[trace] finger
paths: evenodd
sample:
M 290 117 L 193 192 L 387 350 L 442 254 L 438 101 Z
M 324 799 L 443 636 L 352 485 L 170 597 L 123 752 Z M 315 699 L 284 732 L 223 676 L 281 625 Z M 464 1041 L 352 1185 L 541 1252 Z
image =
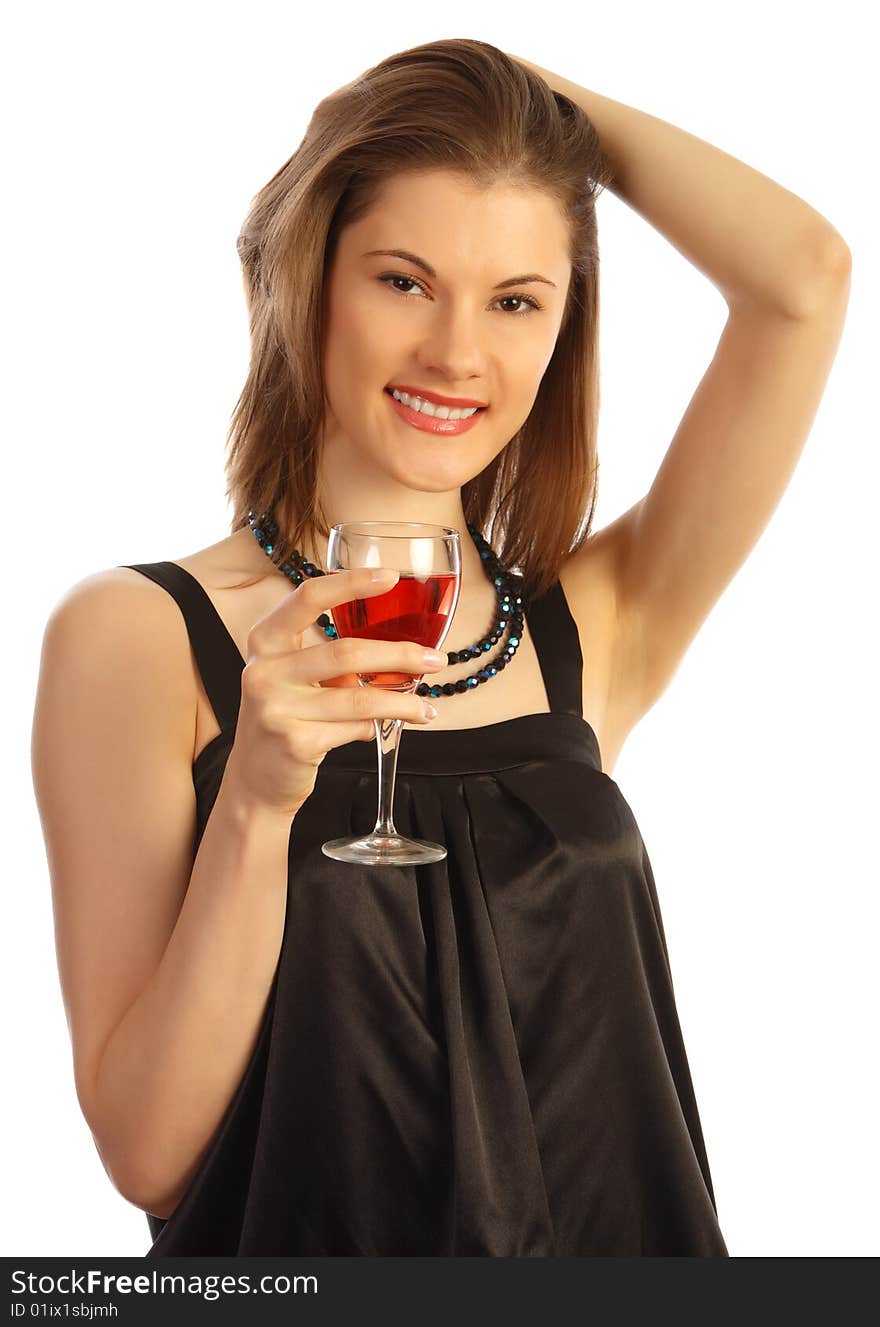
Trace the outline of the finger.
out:
M 384 581 L 373 579 L 378 569 L 358 568 L 304 579 L 282 603 L 254 624 L 248 636 L 248 654 L 257 653 L 268 656 L 284 653 L 301 647 L 301 634 L 324 613 L 339 605 L 355 599 L 378 596 L 389 592 L 399 579 L 399 573 L 392 571 Z
M 302 720 L 330 723 L 374 719 L 400 718 L 412 723 L 423 723 L 429 721 L 425 701 L 411 692 L 394 692 L 367 686 L 351 688 L 310 688 L 299 694 L 296 701 L 296 716 Z
M 410 641 L 381 640 L 370 638 L 348 637 L 316 645 L 304 647 L 292 652 L 289 645 L 286 654 L 274 656 L 270 665 L 274 679 L 302 685 L 315 684 L 345 687 L 358 684 L 357 673 L 378 673 L 405 674 L 412 678 L 419 678 L 428 670 L 435 672 L 448 665 L 447 656 L 440 650 L 437 663 L 432 661 L 418 643 Z
M 336 723 L 326 729 L 328 736 L 324 744 L 325 750 L 343 746 L 356 741 L 366 742 L 375 740 L 376 734 L 372 719 Z

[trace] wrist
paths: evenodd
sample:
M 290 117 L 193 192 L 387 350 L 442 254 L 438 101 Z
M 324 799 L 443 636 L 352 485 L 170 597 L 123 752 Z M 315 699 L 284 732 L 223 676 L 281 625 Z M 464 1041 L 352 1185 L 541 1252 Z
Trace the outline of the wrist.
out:
M 226 811 L 236 826 L 244 832 L 257 828 L 288 833 L 298 808 L 285 808 L 267 803 L 254 793 L 241 776 L 234 762 L 234 749 L 227 761 L 217 800 L 221 801 Z

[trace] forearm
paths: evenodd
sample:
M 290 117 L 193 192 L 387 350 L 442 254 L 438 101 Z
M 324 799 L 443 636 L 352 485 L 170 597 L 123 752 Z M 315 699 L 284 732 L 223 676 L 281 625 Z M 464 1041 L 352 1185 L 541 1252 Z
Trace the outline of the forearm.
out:
M 559 92 L 578 104 L 594 125 L 615 177 L 610 190 L 635 210 L 714 283 L 730 307 L 761 306 L 797 315 L 827 275 L 832 275 L 847 246 L 831 223 L 802 199 L 753 168 L 702 139 L 663 120 L 587 89 L 528 62 L 524 62 Z
M 225 776 L 199 845 L 184 903 L 157 972 L 113 1033 L 101 1059 L 96 1086 L 97 1115 L 96 1142 L 113 1180 L 130 1200 L 159 1216 L 169 1215 L 192 1178 L 252 1057 L 278 960 L 285 919 L 290 822 L 277 814 L 250 809 L 237 795 L 233 782 Z

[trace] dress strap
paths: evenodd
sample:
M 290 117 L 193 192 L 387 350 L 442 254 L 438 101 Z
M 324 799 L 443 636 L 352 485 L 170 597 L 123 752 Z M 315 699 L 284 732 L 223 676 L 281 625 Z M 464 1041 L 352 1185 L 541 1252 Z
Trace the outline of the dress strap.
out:
M 236 724 L 241 702 L 241 676 L 245 662 L 235 642 L 201 583 L 181 566 L 171 560 L 144 564 L 125 564 L 131 569 L 139 572 L 164 588 L 177 602 L 185 622 L 196 663 L 207 695 L 221 729 L 231 728 Z
M 531 634 L 540 666 L 551 711 L 569 713 L 582 718 L 583 661 L 577 625 L 572 615 L 560 582 L 558 578 L 541 596 L 527 605 L 526 623 Z

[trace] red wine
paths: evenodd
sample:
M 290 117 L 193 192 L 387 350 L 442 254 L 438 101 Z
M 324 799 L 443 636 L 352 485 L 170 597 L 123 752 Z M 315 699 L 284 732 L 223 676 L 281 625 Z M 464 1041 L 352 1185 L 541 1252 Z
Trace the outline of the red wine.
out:
M 438 573 L 424 578 L 402 574 L 396 584 L 386 592 L 344 602 L 333 607 L 332 618 L 339 636 L 398 641 L 413 641 L 426 648 L 438 648 L 458 602 L 460 583 L 459 575 L 452 573 Z M 415 675 L 401 672 L 360 673 L 364 681 L 389 689 L 411 690 Z

